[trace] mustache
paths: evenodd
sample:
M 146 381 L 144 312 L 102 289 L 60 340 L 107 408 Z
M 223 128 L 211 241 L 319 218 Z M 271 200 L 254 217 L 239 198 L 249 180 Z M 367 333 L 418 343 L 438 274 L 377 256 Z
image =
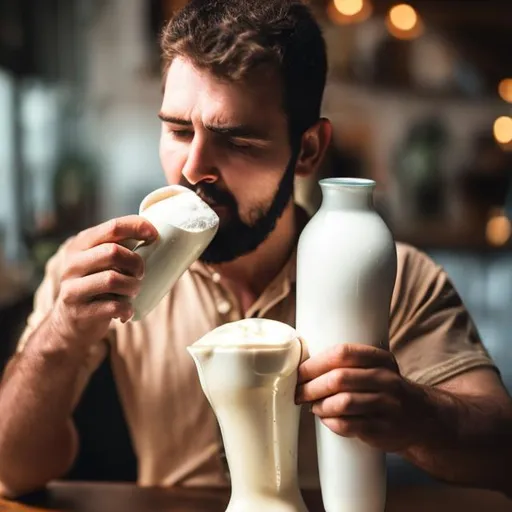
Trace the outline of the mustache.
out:
M 214 205 L 232 207 L 237 207 L 236 201 L 230 192 L 219 188 L 219 187 L 212 183 L 203 182 L 192 186 L 188 181 L 185 183 L 180 183 L 195 192 L 200 198 L 210 205 Z

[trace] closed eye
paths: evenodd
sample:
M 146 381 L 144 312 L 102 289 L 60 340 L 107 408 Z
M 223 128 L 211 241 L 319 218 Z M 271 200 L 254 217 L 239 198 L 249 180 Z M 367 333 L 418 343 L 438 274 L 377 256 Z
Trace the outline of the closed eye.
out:
M 253 146 L 245 140 L 235 139 L 227 139 L 226 141 L 229 146 L 239 150 L 247 150 L 249 149 Z
M 182 129 L 173 129 L 169 128 L 168 130 L 171 135 L 176 139 L 181 140 L 189 139 L 193 137 L 194 133 L 192 130 Z

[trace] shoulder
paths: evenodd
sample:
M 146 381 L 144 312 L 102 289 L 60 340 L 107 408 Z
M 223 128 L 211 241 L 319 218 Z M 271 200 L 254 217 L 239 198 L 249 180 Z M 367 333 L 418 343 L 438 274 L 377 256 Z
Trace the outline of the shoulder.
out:
M 427 254 L 421 250 L 407 244 L 401 243 L 396 243 L 397 255 L 397 272 L 395 284 L 395 295 L 402 289 L 418 289 L 423 293 L 427 292 L 429 288 L 437 283 L 442 283 L 444 286 L 448 281 L 448 277 L 442 267 L 438 264 Z
M 70 251 L 71 245 L 75 237 L 70 237 L 61 244 L 56 251 L 48 260 L 45 266 L 45 279 L 59 280 L 62 275 L 64 271 L 64 267 L 65 263 Z
M 484 348 L 476 327 L 462 300 L 444 269 L 423 252 L 405 244 L 397 244 L 397 274 L 390 314 L 390 346 L 398 360 L 402 374 L 416 382 L 434 384 L 444 381 L 456 375 L 480 366 L 493 367 L 492 361 Z
M 433 261 L 431 257 L 421 250 L 405 243 L 398 242 L 396 243 L 397 255 L 397 273 L 403 274 L 404 273 L 416 272 L 425 273 L 432 273 L 436 274 L 442 272 L 442 268 Z
M 65 265 L 73 238 L 70 238 L 66 240 L 48 260 L 45 266 L 45 270 L 43 278 L 35 294 L 36 305 L 38 301 L 49 304 L 55 300 L 60 288 L 60 282 L 65 269 Z
M 33 308 L 27 319 L 26 325 L 19 341 L 17 350 L 21 351 L 33 331 L 37 328 L 50 312 L 54 306 L 60 290 L 60 284 L 69 247 L 72 239 L 68 239 L 60 246 L 54 254 L 50 257 L 45 266 L 45 272 L 42 280 L 34 293 Z
M 407 317 L 434 300 L 437 305 L 449 298 L 459 300 L 457 295 L 444 269 L 424 252 L 407 244 L 397 243 L 397 271 L 391 307 L 391 317 Z

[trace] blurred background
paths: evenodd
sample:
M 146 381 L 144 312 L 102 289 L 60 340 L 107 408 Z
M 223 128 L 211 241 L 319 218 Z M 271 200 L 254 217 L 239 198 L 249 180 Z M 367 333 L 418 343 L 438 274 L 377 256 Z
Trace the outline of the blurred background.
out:
M 398 239 L 419 246 L 446 268 L 474 318 L 487 347 L 499 365 L 507 385 L 512 389 L 512 228 L 508 217 L 512 209 L 510 178 L 512 170 L 512 2 L 508 0 L 416 0 L 406 4 L 385 0 L 312 0 L 312 6 L 324 29 L 331 68 L 323 112 L 334 122 L 335 137 L 321 176 L 369 177 L 378 181 L 377 206 Z M 136 212 L 144 194 L 165 184 L 158 157 L 159 122 L 157 116 L 161 98 L 158 35 L 163 23 L 187 0 L 0 0 L 0 328 L 0 371 L 19 334 L 48 259 L 62 241 L 79 230 L 109 218 Z M 297 181 L 297 200 L 313 213 L 321 199 L 316 181 Z

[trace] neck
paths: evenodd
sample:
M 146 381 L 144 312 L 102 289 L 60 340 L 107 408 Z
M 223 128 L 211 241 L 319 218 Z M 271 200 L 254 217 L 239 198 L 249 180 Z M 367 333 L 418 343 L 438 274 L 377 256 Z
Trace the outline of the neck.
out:
M 290 202 L 279 219 L 274 230 L 264 242 L 254 251 L 231 262 L 215 265 L 211 265 L 213 269 L 221 275 L 229 284 L 237 294 L 249 295 L 253 298 L 252 303 L 259 296 L 284 266 L 293 250 L 298 234 L 295 207 L 293 201 Z

